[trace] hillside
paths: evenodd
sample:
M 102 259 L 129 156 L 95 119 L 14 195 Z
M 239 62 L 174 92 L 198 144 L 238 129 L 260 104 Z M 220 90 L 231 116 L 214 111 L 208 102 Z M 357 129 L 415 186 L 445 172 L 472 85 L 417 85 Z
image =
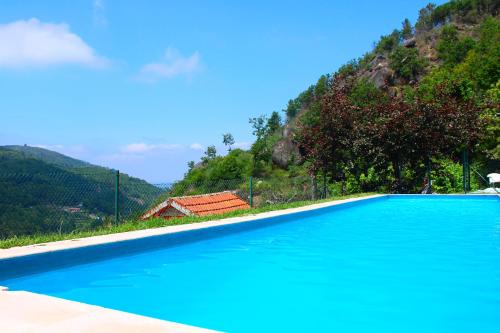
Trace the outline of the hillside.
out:
M 24 146 L 0 146 L 0 238 L 29 234 L 51 232 L 67 232 L 89 228 L 94 228 L 105 223 L 110 223 L 114 214 L 115 186 L 115 172 L 109 169 L 93 165 L 46 149 Z M 141 212 L 157 198 L 161 190 L 145 181 L 122 174 L 120 178 L 120 214 L 124 217 Z
M 76 159 L 70 157 L 51 150 L 45 149 L 38 147 L 33 147 L 26 145 L 23 146 L 19 145 L 7 145 L 0 148 L 11 150 L 21 153 L 25 158 L 30 158 L 42 161 L 46 163 L 54 165 L 63 168 L 79 168 L 83 167 L 92 166 L 91 164 L 80 160 Z
M 425 177 L 433 179 L 433 190 L 443 193 L 463 191 L 462 166 L 464 150 L 471 162 L 465 185 L 472 190 L 486 185 L 478 175 L 499 170 L 500 150 L 499 146 L 500 62 L 500 2 L 491 0 L 455 0 L 439 6 L 430 4 L 420 11 L 418 21 L 414 24 L 404 19 L 401 27 L 380 38 L 372 50 L 340 67 L 335 73 L 322 75 L 317 82 L 288 102 L 283 122 L 280 113 L 249 119 L 256 139 L 249 152 L 232 151 L 225 157 L 217 156 L 208 150 L 202 162 L 194 166 L 186 175 L 184 183 L 225 179 L 227 173 L 243 179 L 248 176 L 284 181 L 299 176 L 322 180 L 333 194 L 366 191 L 419 192 Z
M 488 40 L 490 48 L 496 46 L 487 59 L 480 59 L 489 62 L 497 62 L 488 68 L 475 68 L 468 72 L 463 71 L 468 51 L 474 51 L 475 44 L 479 41 L 481 26 L 487 18 L 493 17 L 498 27 L 499 1 L 453 1 L 437 7 L 430 4 L 421 10 L 418 22 L 413 27 L 407 19 L 403 21 L 401 29 L 395 29 L 391 34 L 382 36 L 373 49 L 358 59 L 354 59 L 341 67 L 334 75 L 342 75 L 343 84 L 350 84 L 359 87 L 358 94 L 369 93 L 370 85 L 380 91 L 391 96 L 401 96 L 408 90 L 417 88 L 421 85 L 428 89 L 433 89 L 437 80 L 450 82 L 464 73 L 477 93 L 484 94 L 485 90 L 498 82 L 499 76 L 498 31 Z M 285 169 L 291 161 L 292 156 L 299 157 L 298 148 L 293 139 L 299 119 L 311 111 L 316 111 L 323 96 L 328 90 L 327 85 L 332 75 L 321 76 L 316 84 L 311 86 L 294 99 L 290 100 L 285 111 L 287 119 L 278 142 L 273 148 L 273 162 Z

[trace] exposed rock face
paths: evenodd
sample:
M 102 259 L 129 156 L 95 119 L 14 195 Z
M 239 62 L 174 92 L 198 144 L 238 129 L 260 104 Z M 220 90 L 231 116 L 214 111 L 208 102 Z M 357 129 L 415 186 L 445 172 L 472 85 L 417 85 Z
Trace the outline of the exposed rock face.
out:
M 388 83 L 393 80 L 394 72 L 389 65 L 389 61 L 385 55 L 377 54 L 368 67 L 369 69 L 362 72 L 360 75 L 361 78 L 365 78 L 374 83 L 375 86 L 380 89 L 385 89 Z
M 203 167 L 204 165 L 203 161 L 200 161 L 196 163 L 193 167 L 193 169 L 199 169 Z
M 417 38 L 413 37 L 412 38 L 405 40 L 403 44 L 404 47 L 411 48 L 416 46 L 416 39 Z
M 300 155 L 298 148 L 292 141 L 291 137 L 284 137 L 274 145 L 272 155 L 272 159 L 274 163 L 283 168 L 285 168 L 293 162 L 298 162 Z

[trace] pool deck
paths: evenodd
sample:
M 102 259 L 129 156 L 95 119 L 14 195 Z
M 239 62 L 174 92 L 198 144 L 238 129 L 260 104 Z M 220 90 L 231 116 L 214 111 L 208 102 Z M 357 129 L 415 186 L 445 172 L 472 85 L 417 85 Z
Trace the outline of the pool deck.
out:
M 115 332 L 125 333 L 154 332 L 198 333 L 215 331 L 152 318 L 106 308 L 24 291 L 8 291 L 0 286 L 0 320 L 2 332 L 17 333 L 71 332 L 84 333 Z M 373 195 L 369 196 L 321 203 L 301 207 L 225 219 L 189 224 L 141 230 L 47 243 L 0 250 L 0 260 L 55 251 L 59 251 L 141 238 L 198 229 L 210 228 L 223 225 L 253 221 L 282 215 L 302 212 L 385 196 L 386 195 Z
M 147 332 L 154 333 L 207 333 L 216 331 L 209 330 L 128 313 L 44 295 L 21 291 L 0 291 L 0 314 L 1 332 L 12 333 L 69 333 L 98 333 L 102 332 L 131 333 Z

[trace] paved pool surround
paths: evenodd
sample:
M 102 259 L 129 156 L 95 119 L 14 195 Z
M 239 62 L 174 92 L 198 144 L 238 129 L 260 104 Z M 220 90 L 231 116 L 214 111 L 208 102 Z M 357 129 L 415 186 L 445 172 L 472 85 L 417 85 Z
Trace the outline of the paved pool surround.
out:
M 106 308 L 34 293 L 22 291 L 0 291 L 0 314 L 1 332 L 12 333 L 106 333 L 112 332 L 131 333 L 147 332 L 152 333 L 210 333 L 215 331 L 177 323 L 138 315 Z

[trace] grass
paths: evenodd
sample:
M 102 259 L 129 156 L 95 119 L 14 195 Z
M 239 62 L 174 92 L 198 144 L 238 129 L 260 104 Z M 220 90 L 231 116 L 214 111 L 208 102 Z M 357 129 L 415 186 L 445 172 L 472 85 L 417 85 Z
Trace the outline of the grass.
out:
M 305 206 L 313 204 L 366 196 L 372 195 L 377 193 L 361 193 L 351 195 L 320 200 L 301 201 L 272 205 L 225 213 L 223 214 L 199 217 L 193 216 L 169 219 L 156 218 L 144 221 L 136 220 L 130 221 L 126 221 L 120 224 L 89 231 L 80 231 L 69 233 L 62 233 L 42 234 L 14 237 L 6 239 L 0 240 L 0 248 L 4 249 L 13 247 L 44 243 L 57 241 L 117 233 L 130 231 L 148 229 L 176 225 L 196 223 L 213 220 L 218 220 L 226 218 L 250 215 L 266 212 Z

